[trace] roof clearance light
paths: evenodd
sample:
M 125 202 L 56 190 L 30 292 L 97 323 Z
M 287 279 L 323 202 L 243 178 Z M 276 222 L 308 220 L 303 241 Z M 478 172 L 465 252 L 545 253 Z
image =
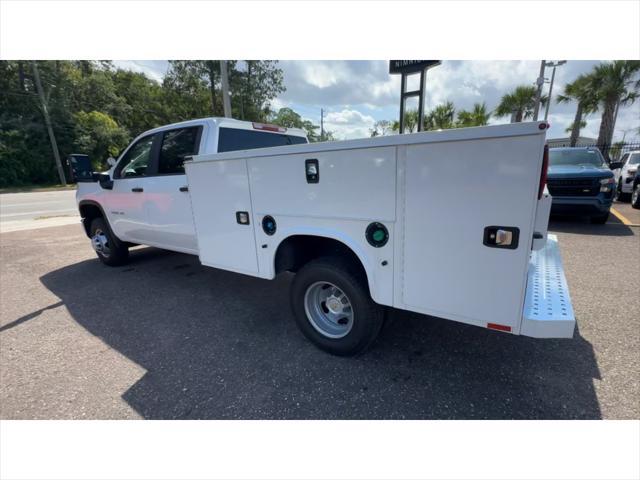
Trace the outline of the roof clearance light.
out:
M 253 128 L 259 130 L 271 131 L 274 132 L 283 133 L 287 131 L 287 128 L 281 127 L 276 125 L 260 123 L 252 122 Z

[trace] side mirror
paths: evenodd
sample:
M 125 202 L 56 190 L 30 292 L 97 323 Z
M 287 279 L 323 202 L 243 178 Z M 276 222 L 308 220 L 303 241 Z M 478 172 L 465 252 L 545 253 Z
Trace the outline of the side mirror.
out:
M 622 168 L 623 164 L 622 162 L 610 162 L 609 164 L 609 168 L 612 170 L 614 170 Z
M 101 188 L 111 190 L 113 187 L 113 181 L 108 173 L 100 173 L 98 177 L 98 181 L 101 187 Z
M 88 155 L 82 154 L 72 154 L 67 157 L 68 170 L 71 181 L 80 182 L 92 182 L 92 167 Z

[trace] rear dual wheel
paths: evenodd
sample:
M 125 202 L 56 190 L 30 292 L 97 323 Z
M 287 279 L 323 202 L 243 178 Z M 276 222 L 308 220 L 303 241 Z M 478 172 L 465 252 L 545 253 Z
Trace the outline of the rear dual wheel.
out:
M 291 288 L 291 304 L 297 325 L 305 336 L 318 347 L 332 354 L 343 356 L 355 355 L 364 351 L 371 345 L 380 332 L 384 319 L 384 309 L 371 299 L 365 277 L 355 266 L 338 257 L 325 257 L 313 261 L 301 268 L 295 276 Z

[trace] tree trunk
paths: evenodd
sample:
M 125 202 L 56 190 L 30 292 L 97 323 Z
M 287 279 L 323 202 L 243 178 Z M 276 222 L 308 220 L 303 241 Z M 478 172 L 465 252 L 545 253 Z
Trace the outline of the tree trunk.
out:
M 517 112 L 516 110 L 515 121 L 516 122 L 522 122 L 523 118 L 523 112 L 522 110 L 518 110 Z
M 614 98 L 612 99 L 607 99 L 605 103 L 600 125 L 597 143 L 601 148 L 606 159 L 609 160 L 609 151 L 612 139 L 614 123 L 614 116 L 615 106 L 618 100 Z
M 215 82 L 216 76 L 215 78 L 214 61 L 210 59 L 207 63 L 209 78 L 210 86 L 210 90 L 212 110 L 212 115 L 215 116 L 217 115 L 217 108 L 216 95 Z
M 571 133 L 570 140 L 570 146 L 575 147 L 577 143 L 579 136 L 581 128 L 582 117 L 583 107 L 582 103 L 578 102 L 578 104 L 575 115 Z

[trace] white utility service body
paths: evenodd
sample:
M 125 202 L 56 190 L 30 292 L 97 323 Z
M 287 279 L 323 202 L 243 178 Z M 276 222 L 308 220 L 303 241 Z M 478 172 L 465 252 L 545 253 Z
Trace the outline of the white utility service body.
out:
M 205 265 L 268 279 L 276 276 L 276 256 L 282 242 L 297 235 L 335 239 L 352 251 L 363 265 L 371 297 L 378 304 L 421 313 L 469 324 L 534 337 L 573 337 L 575 322 L 555 235 L 546 235 L 551 201 L 546 189 L 539 195 L 547 126 L 543 121 L 351 140 L 199 155 L 185 162 L 199 258 Z M 383 224 L 389 235 L 384 246 L 374 246 L 364 236 L 371 223 Z M 275 232 L 266 233 L 262 223 L 267 215 L 275 221 Z M 309 182 L 307 167 L 310 161 L 317 167 L 317 178 Z M 240 223 L 238 215 L 247 214 L 249 223 Z M 496 232 L 505 245 L 494 245 Z

